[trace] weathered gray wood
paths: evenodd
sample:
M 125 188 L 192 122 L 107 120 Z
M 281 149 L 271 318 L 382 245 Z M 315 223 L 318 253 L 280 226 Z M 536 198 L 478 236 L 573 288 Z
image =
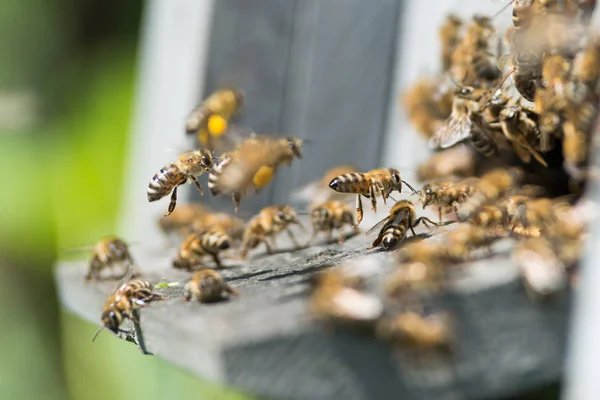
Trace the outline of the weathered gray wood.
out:
M 186 304 L 181 300 L 182 288 L 164 289 L 172 300 L 151 304 L 140 312 L 147 348 L 155 354 L 202 377 L 260 395 L 290 399 L 387 399 L 404 398 L 477 399 L 512 395 L 557 381 L 560 377 L 565 338 L 567 297 L 545 304 L 535 303 L 526 296 L 519 280 L 517 268 L 509 259 L 510 242 L 499 243 L 492 258 L 451 269 L 450 292 L 432 304 L 450 310 L 456 318 L 457 346 L 454 356 L 426 356 L 392 348 L 385 344 L 349 331 L 328 331 L 313 320 L 307 309 L 308 279 L 317 270 L 344 262 L 375 266 L 369 284 L 369 290 L 378 291 L 381 285 L 383 273 L 393 267 L 386 253 L 373 253 L 362 257 L 372 238 L 360 235 L 341 245 L 320 245 L 298 251 L 266 256 L 255 253 L 247 264 L 229 267 L 222 272 L 226 280 L 241 292 L 241 296 L 228 302 L 211 305 Z M 57 278 L 61 300 L 65 308 L 97 324 L 104 300 L 117 283 L 83 284 L 84 262 L 63 262 L 58 265 Z M 146 272 L 146 279 L 156 282 L 163 278 L 184 283 L 189 274 L 169 268 L 171 251 L 134 254 Z M 109 340 L 107 333 L 97 340 Z

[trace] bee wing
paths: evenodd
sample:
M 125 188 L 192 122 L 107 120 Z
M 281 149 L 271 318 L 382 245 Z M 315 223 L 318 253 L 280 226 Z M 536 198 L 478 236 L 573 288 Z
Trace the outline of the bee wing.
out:
M 512 53 L 508 53 L 501 56 L 497 59 L 496 65 L 499 70 L 507 72 L 506 71 L 506 70 L 513 67 L 513 58 Z
M 403 209 L 395 215 L 393 219 L 390 219 L 390 215 L 389 215 L 375 225 L 366 232 L 366 235 L 369 235 L 380 230 L 388 223 L 397 223 L 409 217 L 409 212 L 407 209 Z
M 334 307 L 339 315 L 345 317 L 349 317 L 356 320 L 369 321 L 377 319 L 383 313 L 383 306 L 380 300 L 375 296 L 368 294 L 349 288 L 343 288 L 336 293 L 332 300 Z
M 434 134 L 429 140 L 429 146 L 431 149 L 446 148 L 450 147 L 457 143 L 462 141 L 468 138 L 471 132 L 472 122 L 468 112 L 461 112 L 459 116 L 454 112 L 439 129 Z
M 370 235 L 381 230 L 386 223 L 388 222 L 389 218 L 389 216 L 387 216 L 377 223 L 366 232 L 365 235 Z

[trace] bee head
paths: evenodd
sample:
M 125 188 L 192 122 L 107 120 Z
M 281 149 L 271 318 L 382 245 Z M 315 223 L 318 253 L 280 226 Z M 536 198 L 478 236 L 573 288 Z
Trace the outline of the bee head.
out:
M 287 138 L 287 144 L 288 146 L 292 151 L 295 156 L 299 158 L 302 158 L 301 147 L 302 149 L 302 141 L 301 139 Z
M 120 320 L 119 315 L 113 311 L 109 311 L 105 312 L 102 315 L 101 321 L 103 326 L 111 331 L 116 334 L 117 334 L 119 330 Z

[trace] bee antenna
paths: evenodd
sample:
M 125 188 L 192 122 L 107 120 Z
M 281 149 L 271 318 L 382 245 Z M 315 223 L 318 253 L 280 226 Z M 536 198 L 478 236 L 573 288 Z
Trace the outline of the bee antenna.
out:
M 99 328 L 98 328 L 92 338 L 92 341 L 93 343 L 99 334 L 104 328 L 105 327 L 101 327 Z
M 502 13 L 509 7 L 513 4 L 515 0 L 511 0 L 500 10 L 492 16 L 492 19 L 496 18 L 496 17 Z
M 401 182 L 403 183 L 412 190 L 413 194 L 416 193 L 418 192 L 411 186 L 411 185 L 406 182 L 407 181 L 402 180 Z

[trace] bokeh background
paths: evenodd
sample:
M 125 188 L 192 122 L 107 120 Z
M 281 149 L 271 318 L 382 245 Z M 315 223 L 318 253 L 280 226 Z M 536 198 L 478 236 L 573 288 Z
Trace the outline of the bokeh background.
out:
M 240 398 L 235 393 L 205 384 L 153 357 L 143 357 L 135 347 L 102 334 L 93 345 L 90 341 L 95 327 L 59 309 L 51 270 L 58 253 L 66 247 L 94 243 L 98 237 L 114 232 L 123 179 L 124 156 L 131 116 L 140 26 L 143 4 L 142 0 L 2 0 L 0 5 L 0 169 L 3 173 L 3 193 L 0 199 L 0 319 L 4 322 L 0 334 L 0 397 L 16 399 L 175 398 Z

